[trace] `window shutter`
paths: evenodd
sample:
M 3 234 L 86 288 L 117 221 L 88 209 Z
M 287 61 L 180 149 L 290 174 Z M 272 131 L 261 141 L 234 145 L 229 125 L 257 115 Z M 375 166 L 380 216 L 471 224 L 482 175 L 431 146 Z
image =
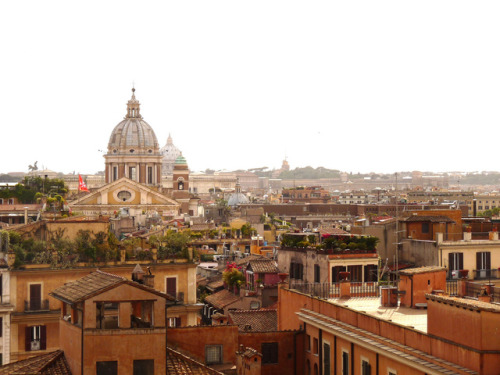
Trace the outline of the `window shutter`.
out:
M 481 257 L 482 253 L 481 252 L 477 252 L 476 255 L 476 269 L 479 270 L 483 269 L 483 265 L 481 259 L 482 261 Z
M 489 252 L 485 252 L 485 269 L 490 270 L 491 268 L 491 253 Z
M 25 327 L 25 351 L 29 351 L 31 350 L 31 346 L 32 336 L 31 338 L 32 331 L 31 327 L 27 327 L 29 326 Z
M 176 317 L 175 320 L 175 327 L 180 327 L 181 325 L 181 317 Z
M 41 326 L 40 329 L 40 348 L 41 350 L 45 350 L 46 348 L 46 326 Z
M 176 297 L 176 278 L 174 277 L 168 277 L 167 280 L 167 294 L 172 295 L 170 296 Z
M 457 269 L 462 270 L 464 266 L 463 265 L 463 253 L 458 253 L 458 262 L 459 268 Z
M 449 261 L 449 267 L 450 271 L 456 270 L 455 257 L 455 253 L 449 253 L 449 257 L 448 255 Z

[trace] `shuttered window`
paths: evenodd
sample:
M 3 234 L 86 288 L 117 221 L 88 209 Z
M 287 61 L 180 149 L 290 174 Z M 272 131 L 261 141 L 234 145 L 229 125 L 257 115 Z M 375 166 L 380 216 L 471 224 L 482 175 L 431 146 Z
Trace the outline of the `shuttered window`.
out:
M 277 341 L 272 343 L 262 343 L 261 348 L 263 357 L 262 358 L 262 363 L 265 364 L 277 364 L 278 362 L 278 345 Z

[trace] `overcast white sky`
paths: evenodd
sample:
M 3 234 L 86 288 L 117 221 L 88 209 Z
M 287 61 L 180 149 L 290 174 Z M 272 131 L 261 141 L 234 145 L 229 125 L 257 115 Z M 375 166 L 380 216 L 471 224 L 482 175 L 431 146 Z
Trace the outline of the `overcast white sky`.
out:
M 279 167 L 286 154 L 291 167 L 318 166 L 354 172 L 388 172 L 414 170 L 450 171 L 499 170 L 498 153 L 500 86 L 500 2 L 496 1 L 244 1 L 83 1 L 3 1 L 0 5 L 0 172 L 26 171 L 33 162 L 55 171 L 93 173 L 104 168 L 103 154 L 113 127 L 123 119 L 133 81 L 144 119 L 153 127 L 162 147 L 170 133 L 187 160 L 191 170 Z

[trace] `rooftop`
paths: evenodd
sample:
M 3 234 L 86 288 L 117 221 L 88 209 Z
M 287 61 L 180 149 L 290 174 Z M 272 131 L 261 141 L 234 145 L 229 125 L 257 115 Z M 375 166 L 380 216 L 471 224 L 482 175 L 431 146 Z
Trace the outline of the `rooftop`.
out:
M 208 296 L 204 300 L 209 303 L 218 309 L 223 309 L 227 306 L 239 300 L 241 298 L 225 289 L 218 292 Z
M 362 312 L 379 319 L 388 321 L 405 326 L 410 327 L 422 332 L 427 333 L 427 310 L 422 310 L 406 307 L 399 306 L 397 307 L 385 307 L 381 306 L 381 301 L 380 297 L 362 297 L 358 298 L 343 299 L 339 298 L 328 299 L 329 301 L 354 310 L 358 312 Z
M 434 266 L 428 266 L 426 267 L 422 267 L 405 269 L 400 271 L 400 275 L 411 275 L 427 273 L 432 272 L 440 271 L 444 271 L 448 270 L 444 267 Z
M 259 310 L 243 310 L 229 311 L 229 316 L 233 323 L 238 326 L 239 331 L 267 332 L 277 331 L 277 310 L 267 309 L 261 309 Z
M 63 352 L 61 349 L 56 351 L 42 354 L 23 360 L 11 363 L 0 367 L 0 375 L 72 375 Z
M 222 373 L 211 368 L 183 354 L 170 348 L 167 348 L 167 373 L 174 375 L 184 375 L 188 374 L 193 375 L 213 375 L 222 374 Z

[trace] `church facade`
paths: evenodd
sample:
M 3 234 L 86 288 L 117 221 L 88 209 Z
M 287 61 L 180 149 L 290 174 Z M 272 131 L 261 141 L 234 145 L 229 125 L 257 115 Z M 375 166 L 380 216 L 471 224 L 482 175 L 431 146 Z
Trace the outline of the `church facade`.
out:
M 68 203 L 73 211 L 82 213 L 86 215 L 106 215 L 113 216 L 125 208 L 131 216 L 149 215 L 154 214 L 166 219 L 170 219 L 182 215 L 198 216 L 198 200 L 189 194 L 189 169 L 185 158 L 179 153 L 172 165 L 172 176 L 175 181 L 171 189 L 162 186 L 162 163 L 164 156 L 161 152 L 154 130 L 143 118 L 140 112 L 140 104 L 135 95 L 135 89 L 132 89 L 132 98 L 128 101 L 126 116 L 112 131 L 109 139 L 107 152 L 104 156 L 105 160 L 105 184 L 97 189 Z M 171 149 L 170 157 L 175 154 Z

